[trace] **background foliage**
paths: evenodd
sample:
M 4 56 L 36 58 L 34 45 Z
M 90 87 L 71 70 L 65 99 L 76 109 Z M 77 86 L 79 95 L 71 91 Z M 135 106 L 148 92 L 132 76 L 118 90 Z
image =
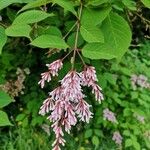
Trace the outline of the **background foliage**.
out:
M 125 0 L 121 1 L 113 0 L 84 0 L 82 15 L 80 22 L 80 28 L 78 40 L 78 48 L 83 50 L 81 52 L 85 62 L 96 67 L 99 83 L 102 86 L 105 99 L 101 105 L 95 102 L 94 97 L 89 94 L 90 89 L 86 90 L 88 102 L 93 105 L 93 111 L 94 115 L 89 124 L 79 123 L 72 131 L 71 135 L 65 135 L 67 143 L 65 149 L 78 149 L 82 150 L 103 149 L 117 149 L 118 147 L 112 140 L 113 131 L 119 131 L 123 137 L 123 142 L 122 149 L 134 149 L 139 150 L 150 149 L 150 98 L 149 89 L 138 87 L 134 90 L 131 83 L 131 76 L 134 74 L 138 75 L 142 74 L 150 78 L 149 60 L 150 54 L 149 30 L 150 30 L 149 12 L 150 4 L 149 0 L 133 1 L 135 0 Z M 53 87 L 57 86 L 56 81 L 60 80 L 67 72 L 70 68 L 70 55 L 65 61 L 64 67 L 60 72 L 59 76 L 53 79 L 50 85 L 46 86 L 45 90 L 41 90 L 38 85 L 40 75 L 45 69 L 45 64 L 49 63 L 58 58 L 64 57 L 68 52 L 74 48 L 74 44 L 76 32 L 75 26 L 77 23 L 78 9 L 80 6 L 80 1 L 76 0 L 69 1 L 65 0 L 0 0 L 0 56 L 0 122 L 0 138 L 0 149 L 9 150 L 44 150 L 51 149 L 51 145 L 54 137 L 53 133 L 46 124 L 51 125 L 45 118 L 39 116 L 38 112 L 42 102 L 47 97 L 46 93 L 53 89 Z M 113 124 L 103 119 L 103 109 L 108 108 L 112 111 L 115 112 L 118 124 Z M 135 113 L 145 118 L 145 123 L 143 124 L 134 117 Z M 76 69 L 81 70 L 80 57 L 76 59 Z M 125 53 L 130 45 L 130 51 Z M 133 37 L 131 44 L 131 36 Z M 3 126 L 10 125 L 6 127 Z

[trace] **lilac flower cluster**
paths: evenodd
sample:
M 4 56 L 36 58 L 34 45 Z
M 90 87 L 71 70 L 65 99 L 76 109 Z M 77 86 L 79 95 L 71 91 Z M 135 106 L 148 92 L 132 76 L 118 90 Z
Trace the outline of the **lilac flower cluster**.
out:
M 41 80 L 37 83 L 41 85 L 41 88 L 43 88 L 45 84 L 45 81 L 49 82 L 50 80 L 51 82 L 51 76 L 57 76 L 58 74 L 58 70 L 60 70 L 62 68 L 63 64 L 61 60 L 59 60 L 61 59 L 57 60 L 50 64 L 46 64 L 47 68 L 48 66 L 48 71 L 41 74 Z
M 83 93 L 82 86 L 87 86 L 92 88 L 92 92 L 95 96 L 96 100 L 101 103 L 101 102 L 104 98 L 101 92 L 101 87 L 97 84 L 97 80 L 95 68 L 91 66 L 86 66 L 83 71 L 79 73 L 74 70 L 69 71 L 67 74 L 60 82 L 60 86 L 53 90 L 53 91 L 49 92 L 49 96 L 43 103 L 43 104 L 40 109 L 39 114 L 44 115 L 47 113 L 50 113 L 48 119 L 53 123 L 51 127 L 52 127 L 54 132 L 56 136 L 56 138 L 53 144 L 53 150 L 60 150 L 60 145 L 64 146 L 66 141 L 63 139 L 64 133 L 64 131 L 70 134 L 71 126 L 74 126 L 77 122 L 77 118 L 84 122 L 89 122 L 90 118 L 92 118 L 92 113 L 90 110 L 91 105 L 90 105 L 84 100 L 85 96 Z M 58 70 L 60 70 L 61 69 L 63 65 L 61 60 L 57 60 L 52 63 L 47 65 L 48 67 L 48 72 L 42 73 L 41 75 L 41 79 L 39 83 L 43 89 L 46 80 L 48 83 L 51 79 L 51 76 L 57 76 L 58 74 Z
M 118 123 L 116 117 L 114 113 L 107 108 L 106 107 L 103 111 L 103 117 L 104 119 L 109 121 L 113 123 Z M 113 133 L 113 135 L 112 140 L 116 142 L 115 143 L 121 146 L 122 142 L 122 138 L 123 139 L 119 132 L 117 131 Z
M 113 134 L 113 136 L 112 140 L 115 141 L 116 144 L 121 145 L 122 143 L 123 138 L 119 132 L 117 131 L 116 130 Z
M 117 123 L 117 121 L 114 113 L 107 108 L 103 110 L 103 115 L 104 119 L 114 123 Z
M 138 75 L 132 75 L 131 78 L 131 83 L 134 90 L 136 90 L 137 86 L 139 86 L 143 88 L 150 88 L 150 83 L 148 82 L 148 78 L 146 76 L 142 75 L 136 76 Z

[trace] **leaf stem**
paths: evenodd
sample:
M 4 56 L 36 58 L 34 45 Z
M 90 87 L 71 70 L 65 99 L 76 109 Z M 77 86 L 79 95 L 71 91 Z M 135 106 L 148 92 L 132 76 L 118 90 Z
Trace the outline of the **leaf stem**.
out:
M 82 0 L 81 2 L 80 9 L 79 10 L 79 14 L 77 22 L 77 29 L 75 38 L 74 51 L 72 59 L 72 63 L 71 61 L 72 65 L 72 71 L 74 69 L 75 59 L 77 48 L 78 43 L 78 39 L 80 27 L 80 21 L 82 13 L 82 7 L 83 9 Z
M 150 21 L 149 20 L 145 18 L 141 15 L 137 13 L 134 13 L 145 23 L 150 24 Z
M 77 20 L 74 24 L 69 30 L 63 37 L 64 40 L 66 37 L 67 37 L 77 24 Z M 48 52 L 45 53 L 49 55 L 50 54 L 51 54 L 52 51 L 57 50 L 56 48 L 51 48 L 53 49 L 49 49 Z M 70 55 L 70 52 L 69 53 Z M 68 56 L 68 55 L 67 54 L 67 56 Z M 63 57 L 63 59 L 64 59 L 64 58 Z
M 72 50 L 62 58 L 62 61 L 67 57 L 70 55 L 73 50 Z
M 85 68 L 86 64 L 84 60 L 83 59 L 83 58 L 78 50 L 77 51 L 77 52 Z
M 63 40 L 64 39 L 67 37 L 77 24 L 77 20 L 74 24 L 66 34 L 67 35 L 63 36 Z

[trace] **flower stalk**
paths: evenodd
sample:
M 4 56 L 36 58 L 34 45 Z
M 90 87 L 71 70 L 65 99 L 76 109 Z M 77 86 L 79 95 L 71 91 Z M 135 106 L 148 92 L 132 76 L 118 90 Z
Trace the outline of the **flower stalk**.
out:
M 60 82 L 60 84 L 57 88 L 50 92 L 48 98 L 44 101 L 42 106 L 40 108 L 39 114 L 44 115 L 48 114 L 49 116 L 46 118 L 52 122 L 52 127 L 55 134 L 55 140 L 52 145 L 53 146 L 53 150 L 59 150 L 61 149 L 60 145 L 64 146 L 65 145 L 64 132 L 70 133 L 72 126 L 76 126 L 78 118 L 81 121 L 89 123 L 90 119 L 93 117 L 93 113 L 89 110 L 92 106 L 87 103 L 85 99 L 86 97 L 84 93 L 82 88 L 85 86 L 91 88 L 92 92 L 95 96 L 95 98 L 100 104 L 103 99 L 104 99 L 103 96 L 101 87 L 97 84 L 98 78 L 97 80 L 96 72 L 95 68 L 92 66 L 86 66 L 86 65 L 81 55 L 78 50 L 78 41 L 80 26 L 80 21 L 82 13 L 82 2 L 79 10 L 79 14 L 77 23 L 74 24 L 77 25 L 74 48 L 63 58 L 46 65 L 48 67 L 48 71 L 41 74 L 41 79 L 39 83 L 42 89 L 45 85 L 46 80 L 47 82 L 51 81 L 52 76 L 58 76 L 58 73 L 61 68 L 62 70 L 64 59 L 70 55 L 73 51 L 72 61 L 71 62 L 72 66 L 71 69 L 64 77 Z M 78 54 L 84 66 L 84 70 L 81 72 L 77 72 L 75 68 L 75 60 L 76 54 Z M 69 32 L 75 27 L 73 26 Z

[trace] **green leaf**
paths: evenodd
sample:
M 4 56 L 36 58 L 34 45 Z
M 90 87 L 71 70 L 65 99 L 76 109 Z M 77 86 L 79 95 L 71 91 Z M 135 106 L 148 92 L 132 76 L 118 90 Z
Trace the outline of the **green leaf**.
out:
M 16 121 L 22 121 L 26 116 L 26 114 L 19 114 L 18 116 L 17 114 Z
M 42 35 L 38 37 L 30 43 L 32 44 L 30 45 L 36 46 L 42 48 L 55 48 L 62 49 L 66 49 L 68 46 L 63 39 L 57 36 L 56 36 L 45 34 L 46 35 Z
M 1 54 L 3 47 L 7 41 L 7 37 L 5 33 L 5 29 L 1 26 L 0 27 L 0 54 Z
M 127 117 L 125 116 L 131 116 L 132 112 L 131 113 L 131 109 L 127 108 L 126 107 L 123 111 L 123 116 Z
M 129 89 L 129 87 L 130 81 L 128 77 L 127 79 L 127 77 L 123 75 L 122 77 L 121 75 L 122 84 L 125 88 Z
M 72 1 L 68 0 L 52 0 L 53 2 L 54 3 L 55 3 L 64 8 L 64 10 L 65 10 L 72 12 L 76 17 L 77 14 L 74 8 L 74 3 Z
M 149 148 L 150 150 L 150 143 L 148 138 L 144 138 L 145 143 L 148 149 Z M 146 149 L 145 148 L 145 150 L 146 150 Z
M 82 52 L 83 56 L 84 56 L 91 59 L 111 59 L 116 57 L 112 52 L 108 45 L 101 43 L 89 43 L 91 44 L 87 44 L 83 47 Z
M 43 11 L 37 10 L 31 10 L 27 11 L 23 13 L 22 13 L 18 16 L 17 17 L 14 21 L 13 24 L 29 24 L 38 22 L 43 20 L 47 18 L 48 17 L 53 16 L 53 14 L 49 14 Z
M 138 115 L 146 117 L 146 115 L 144 111 L 145 110 L 141 110 L 143 109 L 139 107 L 137 108 L 133 108 L 132 111 L 133 112 L 136 114 L 138 114 Z
M 0 10 L 1 10 L 10 5 L 14 3 L 18 3 L 20 1 L 18 0 L 0 0 Z
M 150 101 L 150 94 L 149 96 L 146 92 L 146 94 L 140 94 L 140 97 L 145 101 Z
M 150 0 L 141 0 L 144 5 L 148 8 L 150 8 Z
M 125 75 L 130 76 L 132 75 L 132 73 L 130 69 L 125 67 L 121 67 L 119 70 Z
M 123 12 L 124 10 L 124 6 L 122 2 L 122 1 L 113 0 L 112 7 L 115 8 L 115 9 Z
M 135 91 L 136 92 L 132 91 L 134 92 L 130 92 L 131 98 L 132 99 L 138 99 L 139 93 Z
M 98 129 L 94 129 L 94 134 L 99 137 L 104 137 L 102 130 Z
M 44 118 L 40 116 L 37 116 L 33 118 L 31 122 L 31 125 L 34 126 L 38 124 L 38 125 L 42 125 Z
M 128 24 L 122 17 L 115 13 L 111 13 L 106 19 L 103 23 L 102 26 L 102 30 L 104 35 L 104 39 L 105 43 L 107 43 L 111 49 L 110 50 L 116 57 L 120 59 L 127 50 L 130 45 L 132 35 L 131 32 L 130 28 Z
M 110 0 L 92 0 L 88 2 L 88 5 L 97 6 L 98 6 L 105 3 L 109 1 Z
M 74 32 L 68 36 L 67 42 L 69 46 L 73 48 L 75 43 L 74 44 L 76 33 L 77 32 Z M 79 47 L 84 44 L 84 40 L 81 35 L 79 32 L 78 39 L 77 47 Z
M 2 91 L 0 91 L 0 108 L 2 108 L 12 102 L 13 102 L 13 101 L 9 95 Z
M 38 30 L 38 35 L 46 34 L 53 35 L 57 36 L 62 37 L 61 31 L 56 27 L 55 26 L 51 26 L 46 28 L 42 27 L 40 28 Z
M 9 6 L 10 5 L 14 3 L 22 3 L 22 0 L 0 0 L 0 10 L 4 9 L 4 8 Z
M 129 9 L 135 11 L 136 11 L 136 2 L 132 0 L 124 0 L 122 1 L 125 6 Z
M 28 117 L 25 117 L 22 122 L 22 126 L 25 127 L 26 127 L 30 124 L 29 123 Z
M 107 73 L 104 73 L 104 76 L 105 78 L 110 84 L 115 85 L 116 85 L 116 79 L 113 74 L 109 73 L 105 72 Z
M 31 2 L 24 6 L 19 12 L 29 9 L 42 6 L 43 5 L 45 5 L 53 1 L 51 0 L 37 0 L 32 2 Z
M 93 134 L 93 133 L 92 129 L 89 129 L 85 131 L 84 137 L 87 138 L 91 137 Z
M 5 126 L 12 125 L 10 122 L 6 113 L 0 110 L 0 126 Z
M 105 18 L 107 17 L 111 10 L 111 8 L 109 7 L 105 7 L 107 8 L 96 9 L 84 8 L 83 11 L 81 21 L 81 25 L 85 24 L 86 25 L 90 25 L 91 23 L 91 26 L 94 26 L 102 23 Z
M 125 143 L 125 147 L 129 147 L 133 145 L 132 140 L 130 139 L 126 139 Z
M 136 150 L 141 150 L 141 146 L 140 145 L 137 141 L 133 141 L 133 145 L 135 149 Z
M 104 43 L 104 38 L 103 34 L 99 28 L 95 26 L 87 25 L 82 25 L 80 29 L 81 34 L 85 41 L 90 42 L 88 43 L 96 42 L 100 42 Z
M 26 37 L 30 38 L 30 36 L 29 35 L 32 29 L 29 25 L 23 25 L 15 24 L 17 25 L 13 25 L 9 27 L 5 30 L 5 32 L 7 36 L 18 37 Z
M 124 130 L 123 133 L 123 135 L 127 136 L 131 136 L 129 135 L 131 134 L 129 130 Z
M 99 143 L 99 138 L 97 136 L 93 136 L 92 138 L 92 142 L 96 147 L 99 146 L 100 142 Z

